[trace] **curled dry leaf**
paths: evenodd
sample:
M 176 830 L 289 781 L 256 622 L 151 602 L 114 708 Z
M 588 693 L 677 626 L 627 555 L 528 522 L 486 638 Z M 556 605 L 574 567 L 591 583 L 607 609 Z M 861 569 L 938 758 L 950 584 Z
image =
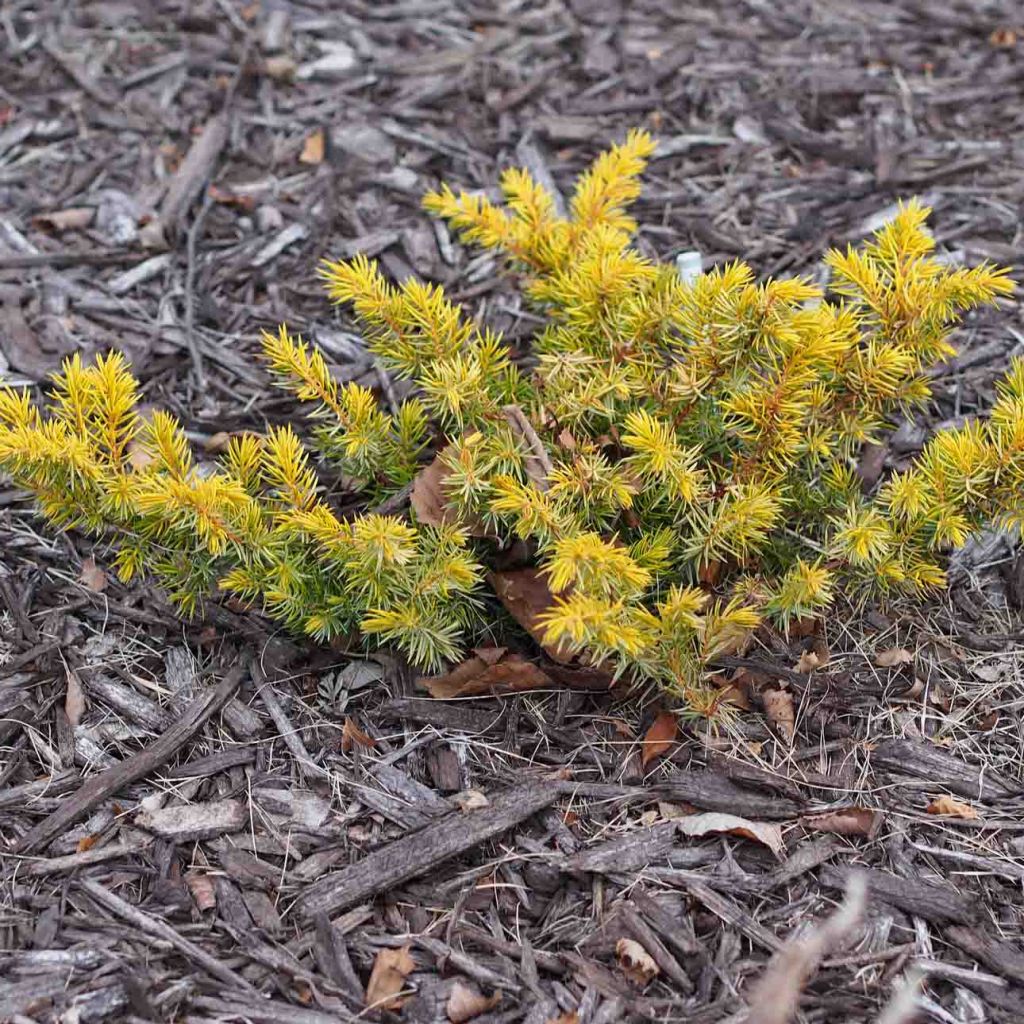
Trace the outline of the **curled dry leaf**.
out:
M 505 648 L 482 648 L 474 650 L 473 655 L 445 675 L 433 677 L 423 677 L 417 680 L 417 685 L 427 690 L 432 697 L 439 699 L 521 692 L 552 687 L 554 683 L 550 677 L 536 665 L 517 654 L 508 653 Z
M 676 741 L 678 734 L 678 718 L 669 711 L 662 711 L 657 717 L 645 734 L 642 743 L 642 752 L 641 759 L 643 767 L 647 767 L 650 762 L 668 752 Z
M 302 164 L 317 165 L 323 162 L 325 149 L 324 133 L 322 129 L 317 129 L 306 138 L 299 160 Z
M 77 728 L 86 709 L 87 705 L 82 685 L 77 673 L 70 669 L 66 669 L 66 684 L 65 712 L 72 729 Z
M 798 672 L 809 673 L 824 666 L 828 660 L 827 656 L 822 656 L 818 651 L 812 650 L 803 651 L 795 664 L 793 669 Z
M 462 1024 L 496 1007 L 501 1002 L 502 996 L 500 991 L 495 991 L 489 996 L 484 996 L 474 988 L 456 980 L 451 990 L 446 1008 L 447 1018 L 454 1024 Z
M 341 745 L 344 752 L 349 752 L 357 745 L 368 749 L 375 747 L 376 741 L 360 728 L 351 717 L 346 717 L 343 725 Z
M 94 593 L 101 593 L 106 589 L 108 581 L 105 572 L 97 566 L 95 559 L 90 556 L 83 560 L 78 582 Z
M 468 812 L 488 807 L 489 801 L 485 794 L 478 790 L 470 789 L 454 794 L 451 798 L 460 808 L 464 812 Z
M 709 673 L 706 679 L 721 691 L 720 699 L 733 705 L 743 710 L 751 710 L 752 706 L 749 695 L 749 691 L 752 681 L 751 673 L 744 669 L 737 669 L 731 677 L 726 677 L 724 673 Z
M 795 714 L 792 695 L 789 691 L 777 689 L 767 689 L 761 692 L 761 698 L 766 716 L 779 734 L 789 742 L 792 742 L 795 732 Z
M 806 829 L 826 833 L 844 836 L 874 838 L 883 823 L 884 817 L 881 811 L 859 806 L 851 806 L 832 810 L 822 813 L 801 817 L 800 822 Z
M 52 230 L 58 233 L 68 230 L 79 230 L 89 226 L 92 222 L 96 212 L 94 207 L 73 207 L 37 215 L 33 219 L 33 224 L 38 227 Z
M 409 945 L 396 949 L 382 949 L 377 953 L 365 993 L 365 1004 L 368 1008 L 394 1010 L 399 1009 L 405 1000 L 399 994 L 403 988 L 406 977 L 415 969 L 416 965 L 411 955 Z
M 940 795 L 930 801 L 926 809 L 928 814 L 951 816 L 969 820 L 975 820 L 979 818 L 979 813 L 974 807 L 949 795 Z
M 708 812 L 679 818 L 677 824 L 678 830 L 684 834 L 693 837 L 702 837 L 712 834 L 728 834 L 758 841 L 770 849 L 779 857 L 786 851 L 780 825 L 754 821 L 726 813 Z
M 912 664 L 914 660 L 914 654 L 905 648 L 898 647 L 884 650 L 876 654 L 874 661 L 876 666 L 885 668 L 896 667 L 906 664 Z
M 216 891 L 213 877 L 205 872 L 190 870 L 182 878 L 186 884 L 196 906 L 202 913 L 214 909 L 216 905 Z
M 637 941 L 627 938 L 620 938 L 616 945 L 616 954 L 620 968 L 629 979 L 638 985 L 645 986 L 660 973 L 658 966 L 644 947 Z

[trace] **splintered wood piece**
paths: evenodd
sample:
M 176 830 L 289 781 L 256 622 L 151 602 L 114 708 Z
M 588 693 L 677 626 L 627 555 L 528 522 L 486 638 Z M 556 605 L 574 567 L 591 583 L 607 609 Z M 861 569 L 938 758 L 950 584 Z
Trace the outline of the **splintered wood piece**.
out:
M 186 743 L 195 736 L 209 718 L 217 712 L 237 689 L 245 673 L 244 665 L 237 665 L 229 671 L 217 686 L 205 692 L 192 703 L 178 720 L 152 745 L 91 778 L 71 797 L 62 803 L 59 808 L 28 831 L 15 845 L 16 853 L 30 853 L 42 848 L 109 797 L 163 765 Z
M 395 841 L 374 851 L 357 863 L 318 880 L 299 896 L 297 904 L 303 916 L 312 917 L 319 913 L 334 913 L 427 872 L 456 855 L 508 830 L 554 802 L 561 793 L 556 786 L 537 782 L 524 785 L 492 798 L 489 806 L 473 812 L 458 812 L 445 816 L 418 832 Z
M 1024 785 L 1011 781 L 995 771 L 972 766 L 926 742 L 893 739 L 883 742 L 870 754 L 872 767 L 905 776 L 928 780 L 937 790 L 942 789 L 970 798 L 988 801 L 1020 795 L 1024 790 Z
M 228 799 L 214 802 L 189 805 L 176 805 L 143 812 L 136 816 L 135 825 L 174 843 L 181 843 L 213 838 L 220 835 L 237 831 L 249 822 L 249 809 L 239 800 Z
M 905 912 L 932 922 L 942 923 L 951 922 L 963 924 L 972 922 L 977 919 L 979 906 L 968 897 L 957 893 L 949 887 L 898 877 L 879 870 L 867 869 L 858 869 L 868 883 L 869 897 L 875 897 Z M 819 873 L 820 882 L 830 888 L 845 890 L 849 871 L 825 865 Z

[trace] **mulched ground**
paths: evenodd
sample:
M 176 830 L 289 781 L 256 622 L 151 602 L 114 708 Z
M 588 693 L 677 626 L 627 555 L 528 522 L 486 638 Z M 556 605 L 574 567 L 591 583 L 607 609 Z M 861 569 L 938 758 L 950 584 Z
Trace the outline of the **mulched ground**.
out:
M 693 723 L 663 757 L 645 759 L 642 738 L 659 711 L 650 702 L 566 690 L 462 701 L 431 700 L 401 663 L 291 645 L 257 618 L 212 605 L 204 621 L 182 626 L 152 589 L 123 589 L 92 564 L 87 542 L 44 534 L 19 493 L 0 493 L 0 826 L 6 845 L 0 913 L 0 1019 L 22 1021 L 493 1021 L 744 1020 L 754 984 L 756 1020 L 784 1020 L 784 991 L 801 967 L 764 974 L 780 945 L 836 908 L 854 868 L 867 873 L 867 909 L 811 975 L 798 1005 L 801 1021 L 872 1021 L 916 977 L 919 1020 L 968 1023 L 1024 1020 L 1024 788 L 1022 766 L 1024 560 L 1001 534 L 985 536 L 960 562 L 948 605 L 834 616 L 820 637 L 761 646 L 733 670 L 794 695 L 794 736 L 753 708 L 715 733 Z M 376 254 L 390 274 L 438 280 L 518 342 L 534 328 L 492 260 L 461 249 L 417 211 L 420 194 L 439 180 L 491 188 L 501 167 L 520 161 L 565 189 L 581 166 L 629 125 L 646 125 L 663 139 L 638 208 L 644 249 L 665 259 L 696 250 L 707 267 L 742 255 L 763 274 L 816 273 L 821 249 L 861 237 L 902 197 L 921 193 L 934 208 L 934 234 L 951 260 L 1021 263 L 1024 19 L 1016 2 L 573 2 L 157 3 L 14 1 L 0 15 L 0 369 L 8 380 L 37 384 L 70 352 L 123 348 L 145 384 L 146 401 L 177 411 L 199 447 L 292 415 L 255 361 L 259 328 L 285 320 L 325 348 L 341 377 L 385 385 L 348 322 L 325 303 L 313 271 L 321 255 Z M 936 425 L 984 408 L 1010 355 L 1024 351 L 1019 305 L 971 319 L 957 359 L 936 371 L 936 401 L 927 418 L 902 425 L 864 467 L 869 475 L 910 458 Z M 707 831 L 713 812 L 745 817 L 761 840 Z M 831 659 L 811 672 L 810 646 Z

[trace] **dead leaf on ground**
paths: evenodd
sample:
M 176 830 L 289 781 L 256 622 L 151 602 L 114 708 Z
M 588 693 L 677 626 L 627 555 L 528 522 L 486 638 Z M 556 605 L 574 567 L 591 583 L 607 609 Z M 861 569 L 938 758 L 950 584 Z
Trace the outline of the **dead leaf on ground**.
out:
M 299 159 L 302 164 L 317 165 L 323 162 L 325 149 L 324 133 L 322 129 L 317 129 L 306 138 Z
M 777 732 L 790 743 L 793 739 L 795 732 L 795 714 L 792 695 L 789 691 L 776 689 L 767 689 L 761 692 L 761 697 L 766 717 L 775 727 Z
M 85 696 L 79 677 L 73 670 L 66 669 L 66 682 L 65 713 L 70 723 L 72 729 L 77 728 L 87 707 Z
M 540 645 L 553 660 L 566 664 L 573 661 L 573 654 L 561 646 L 546 645 L 544 641 L 544 630 L 539 622 L 540 616 L 551 608 L 554 599 L 543 574 L 533 567 L 490 574 L 490 581 L 496 594 L 506 609 Z
M 254 210 L 257 204 L 253 196 L 230 189 L 211 184 L 208 189 L 208 195 L 211 201 L 220 205 L 232 206 L 248 212 Z
M 794 666 L 795 671 L 803 673 L 809 673 L 826 665 L 828 661 L 827 655 L 824 656 L 814 649 L 802 652 Z
M 541 668 L 517 654 L 507 652 L 506 648 L 482 648 L 474 651 L 473 655 L 445 675 L 417 678 L 417 686 L 426 689 L 433 698 L 440 699 L 522 692 L 553 687 L 555 683 Z
M 706 812 L 677 819 L 677 827 L 680 832 L 691 837 L 702 837 L 712 834 L 727 834 L 749 839 L 762 843 L 780 857 L 785 851 L 785 847 L 780 826 L 772 823 L 758 822 L 727 813 L 713 812 Z
M 819 814 L 805 816 L 800 819 L 801 826 L 809 830 L 838 835 L 874 838 L 883 823 L 884 815 L 878 810 L 857 806 L 836 809 Z
M 80 839 L 76 845 L 76 852 L 83 853 L 92 849 L 100 839 L 100 834 L 91 834 Z
M 365 1004 L 368 1008 L 394 1010 L 399 1009 L 405 1001 L 405 997 L 398 997 L 404 986 L 405 978 L 415 969 L 416 964 L 411 955 L 409 945 L 396 949 L 382 949 L 377 953 L 365 993 Z
M 376 747 L 376 741 L 360 728 L 351 717 L 346 717 L 343 725 L 342 736 L 342 752 L 350 752 L 357 745 L 368 749 Z
M 645 986 L 660 973 L 659 969 L 656 963 L 647 951 L 639 942 L 628 938 L 620 938 L 616 945 L 616 954 L 620 968 L 629 979 L 640 986 Z
M 949 795 L 940 795 L 930 801 L 926 809 L 928 814 L 951 816 L 971 820 L 979 819 L 979 813 L 974 807 Z
M 579 1024 L 579 1014 L 575 1011 L 567 1011 L 549 1019 L 544 1024 Z
M 43 213 L 33 217 L 33 225 L 42 228 L 46 228 L 58 233 L 68 230 L 79 230 L 89 226 L 92 222 L 96 212 L 94 207 L 73 207 L 66 209 Z
M 101 593 L 106 589 L 108 582 L 105 572 L 97 566 L 95 559 L 90 556 L 83 561 L 78 582 L 94 593 Z
M 212 876 L 204 872 L 190 870 L 182 876 L 197 907 L 202 913 L 214 909 L 216 905 L 216 893 L 214 880 Z
M 481 520 L 459 516 L 445 492 L 444 482 L 451 472 L 441 458 L 449 449 L 445 448 L 415 476 L 410 496 L 410 503 L 418 522 L 427 525 L 437 526 L 458 523 L 472 536 L 480 538 L 496 538 L 497 534 Z
M 494 1008 L 501 1002 L 502 996 L 501 991 L 495 991 L 489 996 L 485 996 L 472 987 L 456 981 L 451 990 L 446 1008 L 447 1018 L 454 1024 L 462 1024 Z
M 642 743 L 642 751 L 641 760 L 643 767 L 647 767 L 650 762 L 669 751 L 676 741 L 678 736 L 678 721 L 677 716 L 668 711 L 662 711 L 657 717 L 645 734 Z
M 451 799 L 458 805 L 463 812 L 468 812 L 488 807 L 489 801 L 485 794 L 479 790 L 469 789 L 452 795 Z
M 717 672 L 708 674 L 706 679 L 721 691 L 720 696 L 721 701 L 727 702 L 743 710 L 752 710 L 749 694 L 752 676 L 746 669 L 737 669 L 731 677 L 726 677 L 724 673 Z
M 887 649 L 877 653 L 874 660 L 876 666 L 885 668 L 896 667 L 905 664 L 912 664 L 914 661 L 914 654 L 905 648 L 899 647 Z

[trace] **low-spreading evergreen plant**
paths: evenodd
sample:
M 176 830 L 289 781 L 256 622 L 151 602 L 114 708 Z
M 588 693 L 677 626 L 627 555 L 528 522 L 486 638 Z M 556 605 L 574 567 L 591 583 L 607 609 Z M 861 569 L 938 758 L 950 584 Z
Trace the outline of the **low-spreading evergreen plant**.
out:
M 334 381 L 321 353 L 284 328 L 264 335 L 264 352 L 275 380 L 311 407 L 314 424 L 307 446 L 289 426 L 232 439 L 216 469 L 197 462 L 180 425 L 168 413 L 138 414 L 137 385 L 118 353 L 86 366 L 72 357 L 56 377 L 45 412 L 22 391 L 0 390 L 0 467 L 32 492 L 50 522 L 111 538 L 122 580 L 150 573 L 188 614 L 213 590 L 235 594 L 298 631 L 322 640 L 354 635 L 396 646 L 429 671 L 456 657 L 475 625 L 487 564 L 501 545 L 520 538 L 553 597 L 538 621 L 546 645 L 621 674 L 654 680 L 701 712 L 714 704 L 700 684 L 705 664 L 769 620 L 781 628 L 826 610 L 840 588 L 921 593 L 943 586 L 942 555 L 987 522 L 1024 527 L 1024 360 L 1011 365 L 989 417 L 935 433 L 913 466 L 866 494 L 855 468 L 860 449 L 883 434 L 895 414 L 928 402 L 930 365 L 953 354 L 948 336 L 965 312 L 1012 290 L 1004 269 L 951 267 L 935 257 L 923 206 L 911 201 L 863 247 L 828 253 L 832 298 L 804 279 L 758 281 L 739 261 L 688 280 L 633 247 L 636 225 L 627 212 L 655 143 L 636 130 L 599 158 L 577 181 L 566 218 L 557 216 L 552 196 L 523 170 L 510 169 L 500 178 L 504 204 L 444 186 L 424 203 L 465 241 L 502 254 L 531 304 L 547 318 L 526 361 L 514 362 L 501 337 L 474 322 L 437 287 L 411 279 L 396 287 L 363 255 L 321 268 L 331 299 L 354 310 L 370 350 L 395 377 L 410 382 L 412 398 L 387 412 L 368 388 Z M 401 494 L 434 454 L 444 513 L 338 516 L 317 480 L 316 458 L 342 470 L 373 503 Z

